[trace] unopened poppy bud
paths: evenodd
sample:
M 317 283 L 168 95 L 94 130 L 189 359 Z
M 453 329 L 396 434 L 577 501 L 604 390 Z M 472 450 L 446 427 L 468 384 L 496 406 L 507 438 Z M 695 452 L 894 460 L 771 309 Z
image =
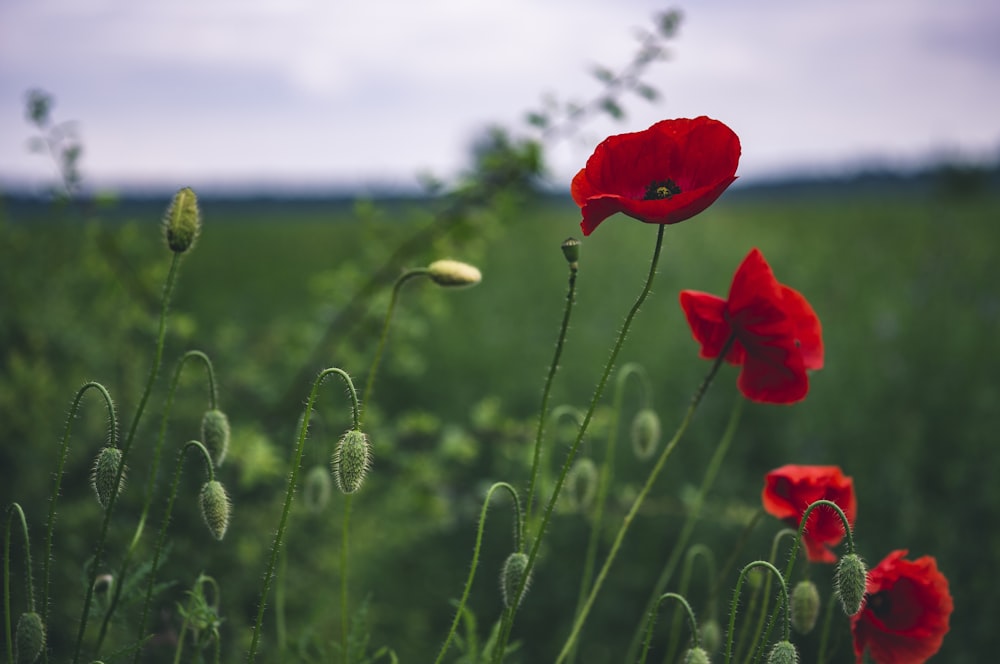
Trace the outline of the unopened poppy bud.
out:
M 202 442 L 213 458 L 216 466 L 221 466 L 227 454 L 230 440 L 231 430 L 227 416 L 222 410 L 212 409 L 205 412 L 201 426 Z
M 473 266 L 459 261 L 445 259 L 433 262 L 427 267 L 428 275 L 436 284 L 446 287 L 457 287 L 470 286 L 480 283 L 482 276 L 480 270 Z
M 323 466 L 314 466 L 308 473 L 305 480 L 303 493 L 305 506 L 308 511 L 314 513 L 320 512 L 328 505 L 332 492 L 332 480 L 329 471 Z
M 231 509 L 231 503 L 223 485 L 219 481 L 213 480 L 205 484 L 201 491 L 201 507 L 203 519 L 214 538 L 221 541 L 225 534 L 229 524 Z
M 865 596 L 867 580 L 867 567 L 858 554 L 851 553 L 842 557 L 836 567 L 834 578 L 835 588 L 845 613 L 849 616 L 857 614 L 861 609 Z
M 587 510 L 593 502 L 596 495 L 598 480 L 598 470 L 593 460 L 587 457 L 582 457 L 576 461 L 570 470 L 566 480 L 567 496 L 574 508 L 583 511 Z
M 40 616 L 34 612 L 21 613 L 16 627 L 15 642 L 16 660 L 17 664 L 33 664 L 42 653 L 45 643 L 45 634 L 44 625 Z
M 332 466 L 334 475 L 339 489 L 346 494 L 351 494 L 359 490 L 372 464 L 372 458 L 368 436 L 356 428 L 346 432 L 339 441 L 333 456 Z
M 514 552 L 509 555 L 503 566 L 501 576 L 501 587 L 503 600 L 505 608 L 511 608 L 525 575 L 529 556 L 521 552 Z M 526 594 L 530 583 L 530 577 L 524 583 L 524 589 L 517 601 L 518 605 Z
M 797 664 L 799 660 L 797 650 L 791 642 L 787 641 L 781 641 L 775 644 L 769 653 L 767 663 L 770 664 Z
M 122 453 L 119 448 L 111 446 L 102 448 L 95 461 L 91 478 L 91 483 L 101 507 L 106 508 L 111 500 L 113 495 L 117 496 L 124 487 L 126 478 L 125 468 L 115 491 L 115 480 L 122 457 Z
M 106 595 L 113 589 L 114 577 L 110 574 L 102 574 L 96 578 L 93 584 L 93 591 L 95 595 Z
M 799 582 L 793 589 L 790 601 L 791 617 L 791 625 L 798 632 L 804 635 L 810 633 L 815 626 L 820 610 L 820 596 L 817 587 L 812 581 L 805 580 Z
M 636 413 L 631 426 L 631 441 L 634 454 L 640 460 L 647 460 L 656 452 L 661 434 L 661 425 L 659 416 L 653 409 L 643 408 Z
M 580 241 L 573 237 L 569 237 L 562 243 L 561 248 L 565 258 L 572 268 L 576 268 L 578 263 L 580 251 Z
M 167 243 L 170 249 L 176 253 L 183 253 L 191 248 L 199 235 L 201 226 L 201 219 L 196 196 L 193 190 L 189 188 L 183 188 L 175 194 L 165 214 L 163 221 Z
M 713 619 L 709 619 L 702 624 L 700 628 L 700 639 L 702 647 L 709 653 L 717 653 L 721 649 L 722 641 L 722 633 L 721 628 L 717 620 Z
M 688 649 L 684 656 L 684 664 L 710 664 L 710 659 L 708 653 L 702 647 Z

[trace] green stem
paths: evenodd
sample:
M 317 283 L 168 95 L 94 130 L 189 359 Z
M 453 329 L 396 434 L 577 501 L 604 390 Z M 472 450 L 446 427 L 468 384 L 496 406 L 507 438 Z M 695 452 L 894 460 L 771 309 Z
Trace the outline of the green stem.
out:
M 731 412 L 727 426 L 706 469 L 694 501 L 681 529 L 679 536 L 646 604 L 643 614 L 647 616 L 671 579 L 697 524 L 705 498 L 712 487 L 737 430 L 742 414 L 744 400 L 741 396 L 736 401 Z M 626 661 L 634 661 L 640 644 L 641 632 L 637 629 L 634 633 L 627 652 Z
M 710 548 L 702 544 L 698 544 L 689 548 L 685 556 L 678 591 L 682 595 L 687 594 L 689 588 L 695 561 L 700 557 L 704 558 L 708 571 L 708 588 L 712 589 L 715 585 L 716 573 L 716 564 L 713 552 Z M 668 642 L 668 654 L 664 661 L 673 662 L 676 655 L 676 651 L 680 644 L 679 637 L 680 633 L 682 616 L 680 611 L 675 611 L 672 619 Z M 714 599 L 709 597 L 709 615 L 714 617 Z
M 287 645 L 287 632 L 285 614 L 285 594 L 287 571 L 287 549 L 283 548 L 280 552 L 279 557 L 279 571 L 277 577 L 275 591 L 275 607 L 276 629 L 279 657 L 283 658 Z
M 817 664 L 825 664 L 826 660 L 826 651 L 828 643 L 833 616 L 836 611 L 836 605 L 838 601 L 836 593 L 831 593 L 826 608 L 826 612 L 821 633 L 817 659 Z
M 732 647 L 737 607 L 741 588 L 748 572 L 755 567 L 764 567 L 776 575 L 780 582 L 780 588 L 784 602 L 785 623 L 784 636 L 787 641 L 790 637 L 790 611 L 787 586 L 785 579 L 774 565 L 766 561 L 758 560 L 747 564 L 742 570 L 737 581 L 731 606 L 727 634 L 727 644 L 725 658 L 725 664 L 730 664 L 732 657 Z
M 349 664 L 350 653 L 348 649 L 349 629 L 348 600 L 349 552 L 350 517 L 353 499 L 353 494 L 345 494 L 344 508 L 342 524 L 342 535 L 340 557 L 340 599 L 341 621 L 341 641 L 344 660 L 345 664 Z
M 575 621 L 573 628 L 562 649 L 556 663 L 563 661 L 577 638 L 599 592 L 628 530 L 638 511 L 666 463 L 667 460 L 687 429 L 697 408 L 723 361 L 734 338 L 730 337 L 726 344 L 693 397 L 682 421 L 672 439 L 668 442 L 649 475 L 646 482 L 625 517 L 585 604 Z
M 621 349 L 633 320 L 650 292 L 661 250 L 666 226 L 660 224 L 648 274 L 643 287 L 626 317 L 598 383 L 583 422 L 564 463 L 552 495 L 547 503 L 542 521 L 534 539 L 529 555 L 524 578 L 501 628 L 501 633 L 494 661 L 500 661 L 512 628 L 516 609 L 519 605 L 521 595 L 534 565 L 541 541 L 569 469 L 579 448 Z
M 687 600 L 680 594 L 670 592 L 661 595 L 649 615 L 646 628 L 643 649 L 639 660 L 639 664 L 645 664 L 650 646 L 652 636 L 653 628 L 655 624 L 660 604 L 667 599 L 674 599 L 680 603 L 688 618 L 694 648 L 700 647 L 697 624 L 693 610 Z
M 553 358 L 550 364 L 543 389 L 536 430 L 530 479 L 525 508 L 526 512 L 525 521 L 530 524 L 533 507 L 545 422 L 547 417 L 548 405 L 552 385 L 559 366 L 575 298 L 575 292 L 578 264 L 574 262 L 569 264 L 569 273 L 568 290 L 562 319 Z
M 29 534 L 25 516 L 21 506 L 16 502 L 8 506 L 4 545 L 4 568 L 3 572 L 5 631 L 8 659 L 9 664 L 13 664 L 13 660 L 11 621 L 9 576 L 10 558 L 10 533 L 15 511 L 20 520 L 22 528 L 25 553 L 25 572 L 24 579 L 26 586 L 26 595 L 29 613 L 35 613 L 35 607 Z
M 136 432 L 161 364 L 166 333 L 166 324 L 168 316 L 169 304 L 180 262 L 181 253 L 173 253 L 171 262 L 162 297 L 159 325 L 154 360 L 142 395 L 122 449 L 122 455 L 113 485 L 119 488 Z M 99 571 L 112 513 L 119 491 L 113 491 L 110 495 L 91 569 L 74 652 L 73 663 L 77 664 L 82 648 L 82 644 L 93 596 L 93 586 Z
M 259 643 L 267 597 L 277 564 L 278 553 L 282 544 L 300 469 L 309 422 L 319 389 L 325 378 L 331 374 L 336 374 L 346 383 L 352 402 L 353 427 L 358 428 L 360 417 L 360 409 L 355 388 L 349 374 L 338 368 L 327 368 L 320 372 L 313 384 L 301 422 L 299 429 L 297 445 L 290 472 L 280 520 L 274 539 L 260 595 L 257 614 L 250 647 L 247 656 L 247 661 L 251 662 L 255 659 Z
M 752 645 L 759 642 L 769 610 L 773 577 L 768 575 L 762 589 L 758 587 L 754 589 L 744 623 L 749 623 L 756 611 L 757 615 L 757 622 L 751 637 L 748 631 L 743 632 L 737 645 L 734 659 L 740 660 L 745 648 L 750 648 L 743 661 L 747 664 L 755 657 Z M 796 531 L 785 527 L 773 536 L 768 561 L 775 565 L 777 559 L 778 549 L 783 539 L 787 537 L 796 537 Z M 763 646 L 757 649 L 756 657 L 762 656 Z M 766 645 L 769 633 L 762 643 Z M 760 603 L 758 612 L 758 599 Z
M 521 519 L 521 511 L 517 492 L 511 485 L 505 482 L 497 482 L 492 485 L 487 493 L 481 510 L 472 560 L 465 586 L 449 631 L 434 664 L 440 664 L 444 657 L 456 632 L 459 623 L 465 611 L 466 603 L 470 594 L 475 575 L 479 562 L 481 546 L 484 531 L 487 512 L 493 493 L 499 488 L 505 489 L 511 496 L 514 504 L 515 522 L 515 551 L 520 551 L 522 542 Z
M 193 440 L 184 444 L 178 453 L 173 480 L 171 486 L 167 504 L 161 524 L 148 577 L 145 597 L 137 634 L 137 641 L 141 642 L 144 638 L 145 627 L 151 602 L 152 594 L 161 554 L 166 538 L 166 534 L 178 490 L 185 452 L 194 446 L 201 451 L 206 468 L 209 482 L 215 480 L 213 462 L 210 454 L 201 442 Z M 141 654 L 141 648 L 137 648 L 134 654 L 133 664 L 138 664 Z

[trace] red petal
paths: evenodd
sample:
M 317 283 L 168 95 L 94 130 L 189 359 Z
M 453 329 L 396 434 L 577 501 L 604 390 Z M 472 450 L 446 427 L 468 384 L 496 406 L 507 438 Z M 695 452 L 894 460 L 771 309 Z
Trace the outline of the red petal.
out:
M 695 340 L 701 344 L 700 357 L 707 359 L 717 358 L 731 333 L 731 328 L 724 318 L 725 300 L 715 295 L 691 290 L 685 290 L 680 292 L 680 302 Z M 742 357 L 731 352 L 727 358 L 732 363 L 737 364 Z
M 744 341 L 745 355 L 742 369 L 738 379 L 738 387 L 745 397 L 753 401 L 762 403 L 783 404 L 795 403 L 804 399 L 808 391 L 808 379 L 801 355 L 795 347 L 778 343 L 771 345 L 756 343 L 749 345 Z
M 795 337 L 799 345 L 799 349 L 803 356 L 805 367 L 810 370 L 817 370 L 823 368 L 824 362 L 824 348 L 822 340 L 822 328 L 818 317 L 806 298 L 793 288 L 782 285 L 782 303 L 787 316 L 791 319 Z

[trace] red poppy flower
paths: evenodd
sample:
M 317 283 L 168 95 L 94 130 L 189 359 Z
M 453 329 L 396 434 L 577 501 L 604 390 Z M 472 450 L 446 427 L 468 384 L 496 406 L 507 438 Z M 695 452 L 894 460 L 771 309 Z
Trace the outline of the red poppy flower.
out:
M 766 474 L 762 498 L 763 508 L 770 514 L 785 521 L 794 528 L 798 528 L 806 508 L 816 500 L 829 500 L 842 509 L 853 528 L 857 510 L 852 478 L 845 476 L 838 466 L 813 466 L 785 465 Z M 830 549 L 840 543 L 844 536 L 843 522 L 833 510 L 825 507 L 817 507 L 811 513 L 802 537 L 810 561 L 832 563 L 838 559 Z
M 585 236 L 591 234 L 602 221 L 619 211 L 646 223 L 671 224 L 683 221 L 700 213 L 713 203 L 734 180 L 741 150 L 739 139 L 731 129 L 719 121 L 702 116 L 694 119 L 663 120 L 642 131 L 611 136 L 599 144 L 583 169 L 574 177 L 571 187 L 572 198 L 581 208 L 583 219 L 580 225 Z
M 868 574 L 866 600 L 863 609 L 851 619 L 855 654 L 860 664 L 866 647 L 873 660 L 879 664 L 920 664 L 932 656 L 940 649 L 944 636 L 949 630 L 949 618 L 954 607 L 947 580 L 939 570 L 933 557 L 925 556 L 912 561 L 904 559 L 907 550 L 898 550 L 891 553 Z
M 809 385 L 806 371 L 823 368 L 824 354 L 820 321 L 811 306 L 799 292 L 778 282 L 760 251 L 755 248 L 748 254 L 735 273 L 728 299 L 697 291 L 685 290 L 680 293 L 680 301 L 695 339 L 701 344 L 700 357 L 708 359 L 717 358 L 732 335 L 733 341 L 725 357 L 726 362 L 742 367 L 738 380 L 738 388 L 749 400 L 766 403 L 792 403 L 802 400 L 807 394 Z

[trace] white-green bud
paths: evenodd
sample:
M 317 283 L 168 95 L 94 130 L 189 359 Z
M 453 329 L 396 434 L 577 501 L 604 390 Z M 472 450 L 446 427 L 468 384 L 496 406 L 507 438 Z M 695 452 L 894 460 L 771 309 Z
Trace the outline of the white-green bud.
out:
M 351 494 L 359 490 L 372 464 L 372 457 L 368 436 L 356 428 L 346 432 L 339 441 L 333 456 L 332 465 L 333 472 L 339 489 L 346 494 Z

